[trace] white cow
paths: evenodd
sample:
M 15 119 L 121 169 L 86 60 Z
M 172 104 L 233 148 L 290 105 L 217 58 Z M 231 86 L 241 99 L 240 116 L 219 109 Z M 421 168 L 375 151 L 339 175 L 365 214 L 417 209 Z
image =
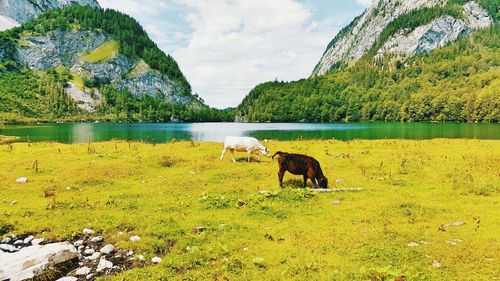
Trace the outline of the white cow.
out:
M 222 160 L 227 150 L 230 150 L 232 161 L 236 162 L 234 155 L 234 151 L 247 152 L 247 161 L 250 162 L 252 154 L 256 154 L 256 158 L 260 161 L 260 157 L 257 155 L 260 153 L 268 157 L 272 157 L 267 147 L 261 144 L 257 139 L 250 137 L 233 137 L 229 136 L 225 138 L 224 144 L 224 148 L 220 160 Z

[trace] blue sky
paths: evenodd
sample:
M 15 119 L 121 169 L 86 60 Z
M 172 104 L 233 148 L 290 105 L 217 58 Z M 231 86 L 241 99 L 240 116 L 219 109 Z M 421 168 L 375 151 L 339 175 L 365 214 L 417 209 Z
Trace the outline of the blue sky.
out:
M 318 62 L 328 43 L 340 29 L 365 10 L 371 0 L 332 0 L 328 1 L 312 0 L 142 0 L 98 0 L 102 7 L 116 9 L 132 16 L 137 19 L 160 48 L 174 57 L 196 93 L 200 95 L 210 106 L 221 108 L 238 105 L 244 96 L 257 84 L 275 79 L 288 81 L 309 77 L 314 65 Z

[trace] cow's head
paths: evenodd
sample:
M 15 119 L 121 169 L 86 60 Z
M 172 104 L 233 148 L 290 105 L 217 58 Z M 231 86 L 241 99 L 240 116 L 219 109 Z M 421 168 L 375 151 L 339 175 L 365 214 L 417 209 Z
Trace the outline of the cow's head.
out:
M 316 180 L 317 185 L 321 188 L 326 189 L 328 188 L 328 179 L 325 177 L 323 177 Z
M 259 149 L 261 154 L 262 154 L 270 158 L 271 156 L 270 152 L 267 147 L 263 146 L 262 145 Z

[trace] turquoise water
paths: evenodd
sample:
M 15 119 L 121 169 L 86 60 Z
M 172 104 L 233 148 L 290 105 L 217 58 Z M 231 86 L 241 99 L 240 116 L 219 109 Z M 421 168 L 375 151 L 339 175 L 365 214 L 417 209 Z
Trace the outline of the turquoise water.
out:
M 493 139 L 500 139 L 500 124 L 469 124 L 447 123 L 183 123 L 173 124 L 139 123 L 130 124 L 114 123 L 67 123 L 63 124 L 15 125 L 8 125 L 0 127 L 0 135 L 19 136 L 23 142 L 28 138 L 32 141 L 50 141 L 68 143 L 78 143 L 90 141 L 105 141 L 113 139 L 153 142 L 167 142 L 173 140 L 222 141 L 225 136 L 251 136 L 261 139 L 293 140 L 300 139 L 336 139 L 341 140 L 364 139 L 421 139 L 444 138 Z

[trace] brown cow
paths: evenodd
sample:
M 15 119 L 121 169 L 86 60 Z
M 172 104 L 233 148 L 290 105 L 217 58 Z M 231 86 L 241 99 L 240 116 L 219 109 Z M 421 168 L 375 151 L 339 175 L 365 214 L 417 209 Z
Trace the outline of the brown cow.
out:
M 324 175 L 318 161 L 312 157 L 306 155 L 296 154 L 292 154 L 278 151 L 272 156 L 273 160 L 276 155 L 279 155 L 278 162 L 279 166 L 279 170 L 278 175 L 280 186 L 281 188 L 283 185 L 283 178 L 286 171 L 296 175 L 303 175 L 304 183 L 304 188 L 306 185 L 307 179 L 311 179 L 314 187 L 324 188 L 328 188 L 328 179 Z

